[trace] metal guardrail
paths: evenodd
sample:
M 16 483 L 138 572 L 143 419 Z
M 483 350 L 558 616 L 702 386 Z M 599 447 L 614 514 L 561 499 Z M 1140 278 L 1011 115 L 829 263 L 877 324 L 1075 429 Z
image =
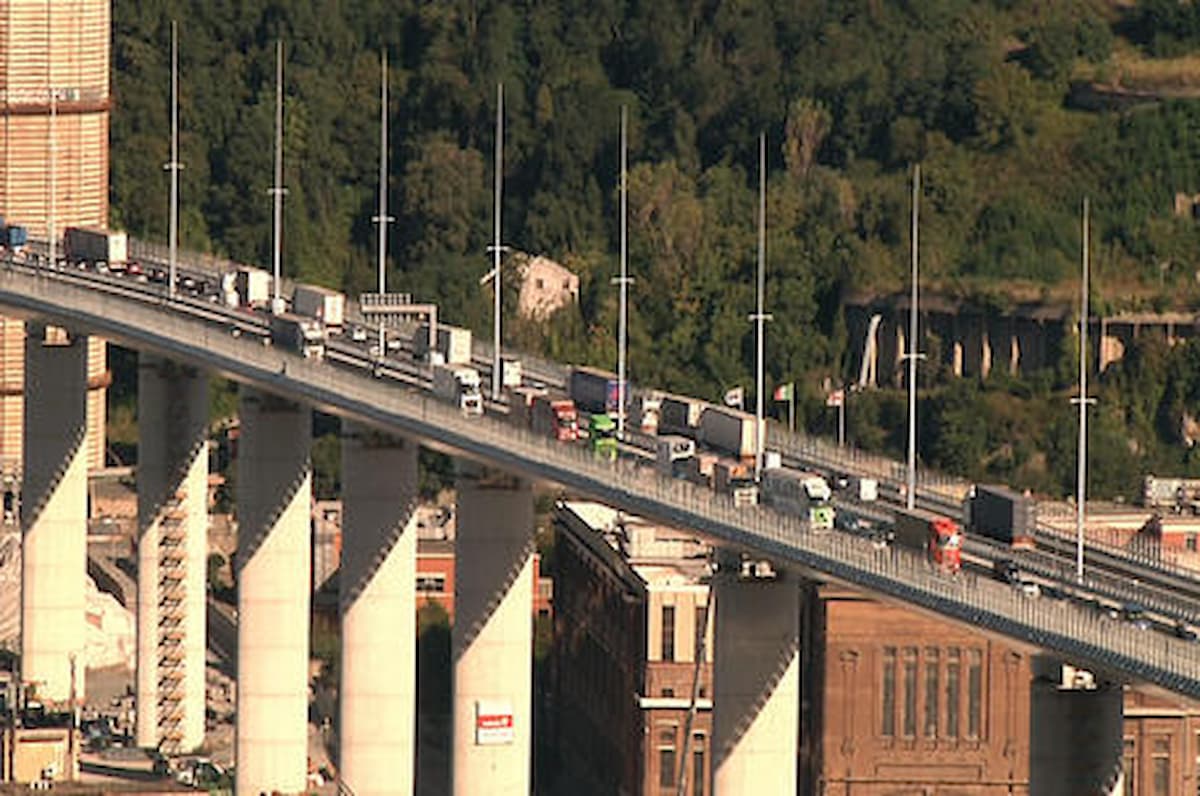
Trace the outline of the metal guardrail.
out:
M 37 315 L 226 374 L 244 383 L 395 432 L 414 436 L 526 477 L 553 482 L 631 512 L 683 528 L 802 571 L 815 572 L 875 594 L 891 597 L 1055 652 L 1078 664 L 1147 681 L 1184 695 L 1200 698 L 1200 657 L 1194 644 L 1162 634 L 1151 634 L 1124 623 L 1113 623 L 1079 607 L 1029 600 L 1003 584 L 968 575 L 952 577 L 931 568 L 921 555 L 902 549 L 877 550 L 863 540 L 843 533 L 814 533 L 798 518 L 781 515 L 762 507 L 735 508 L 729 499 L 683 481 L 664 478 L 631 461 L 599 462 L 580 446 L 564 445 L 488 417 L 472 419 L 423 392 L 361 373 L 302 358 L 248 339 L 232 337 L 224 327 L 174 310 L 162 297 L 106 292 L 62 274 L 11 267 L 0 270 L 0 304 L 20 314 Z

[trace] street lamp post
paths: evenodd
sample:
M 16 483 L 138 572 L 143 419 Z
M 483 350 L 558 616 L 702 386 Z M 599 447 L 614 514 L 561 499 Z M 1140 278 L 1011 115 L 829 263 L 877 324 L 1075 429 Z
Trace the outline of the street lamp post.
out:
M 765 321 L 771 320 L 771 316 L 764 311 L 765 293 L 766 228 L 766 135 L 761 133 L 759 143 L 759 168 L 758 259 L 756 299 L 756 313 L 749 317 L 756 325 L 756 434 L 755 477 L 757 482 L 761 477 L 763 466 L 763 449 L 765 442 L 765 429 L 763 416 L 764 348 Z
M 501 379 L 501 337 L 502 333 L 501 314 L 501 259 L 503 247 L 501 241 L 502 159 L 503 161 L 503 84 L 497 84 L 497 103 L 494 178 L 494 243 L 489 248 L 493 255 L 493 267 L 492 272 L 494 300 L 492 395 L 493 401 L 500 401 Z
M 618 354 L 618 388 L 617 433 L 619 439 L 625 439 L 625 426 L 627 410 L 627 390 L 626 375 L 627 353 L 627 294 L 628 286 L 633 280 L 628 276 L 627 257 L 627 195 L 628 191 L 627 168 L 627 108 L 622 105 L 620 119 L 620 276 L 611 281 L 619 285 Z
M 378 245 L 378 290 L 381 302 L 386 291 L 386 279 L 385 270 L 387 246 L 387 225 L 395 219 L 388 214 L 387 198 L 388 186 L 387 155 L 388 141 L 388 103 L 387 58 L 386 49 L 381 54 L 381 94 L 380 139 L 379 205 L 378 214 L 371 219 L 379 226 Z M 386 355 L 386 339 L 385 324 L 381 317 L 378 332 L 378 354 L 381 361 Z
M 178 62 L 177 21 L 171 20 L 171 126 L 170 159 L 163 167 L 170 173 L 169 252 L 168 296 L 174 297 L 176 293 L 177 269 L 179 171 L 182 167 L 178 155 Z
M 283 71 L 283 47 L 282 40 L 277 40 L 276 91 L 274 186 L 268 191 L 274 196 L 273 251 L 273 295 L 271 307 L 272 313 L 283 312 L 283 302 L 281 294 L 282 201 L 287 189 L 282 186 L 283 176 L 283 155 L 282 144 L 283 104 L 282 89 Z
M 918 265 L 919 243 L 918 235 L 920 180 L 920 165 L 915 163 L 913 174 L 911 234 L 911 285 L 909 338 L 907 342 L 907 351 L 903 356 L 908 365 L 908 430 L 906 507 L 911 511 L 915 505 L 916 471 L 916 391 L 917 361 L 925 357 L 918 349 Z
M 1079 362 L 1079 395 L 1071 401 L 1079 406 L 1077 467 L 1076 522 L 1076 581 L 1082 584 L 1084 575 L 1084 538 L 1086 491 L 1087 433 L 1087 406 L 1096 400 L 1087 396 L 1087 336 L 1089 309 L 1089 201 L 1085 196 L 1082 207 L 1082 273 Z

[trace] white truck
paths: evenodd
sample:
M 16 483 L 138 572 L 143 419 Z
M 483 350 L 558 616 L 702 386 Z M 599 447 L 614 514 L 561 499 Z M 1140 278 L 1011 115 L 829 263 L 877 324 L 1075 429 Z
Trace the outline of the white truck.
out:
M 271 316 L 270 324 L 271 338 L 273 344 L 299 354 L 306 358 L 323 359 L 326 339 L 325 329 L 319 320 L 289 313 L 279 313 Z
M 655 465 L 657 470 L 664 475 L 675 477 L 682 477 L 683 473 L 681 469 L 696 455 L 695 443 L 692 439 L 678 435 L 664 435 L 656 437 L 656 450 Z
M 75 262 L 85 261 L 94 263 L 103 262 L 114 270 L 123 270 L 128 259 L 128 239 L 125 232 L 92 227 L 67 227 L 64 232 L 64 253 L 68 260 Z
M 271 296 L 271 274 L 264 270 L 250 266 L 244 265 L 238 267 L 235 273 L 235 286 L 240 306 L 250 308 L 259 308 L 264 307 L 269 303 Z
M 430 351 L 429 340 L 429 325 L 424 323 L 419 326 L 413 339 L 413 354 L 418 361 L 436 363 L 440 360 L 442 364 L 470 364 L 471 358 L 472 338 L 470 329 L 439 324 L 436 329 L 434 349 Z
M 322 286 L 297 283 L 295 287 L 292 304 L 295 313 L 319 319 L 329 328 L 339 330 L 343 327 L 345 315 L 345 295 L 339 292 Z
M 483 402 L 478 371 L 469 366 L 460 364 L 434 364 L 433 369 L 433 391 L 436 396 L 453 404 L 466 415 L 483 415 Z

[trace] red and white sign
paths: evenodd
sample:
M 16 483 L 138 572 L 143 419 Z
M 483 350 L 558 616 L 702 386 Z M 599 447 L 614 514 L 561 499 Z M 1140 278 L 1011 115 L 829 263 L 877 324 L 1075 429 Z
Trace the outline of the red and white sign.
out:
M 493 700 L 480 700 L 476 702 L 475 733 L 475 745 L 500 745 L 513 743 L 515 738 L 515 729 L 511 703 L 507 701 Z
M 827 407 L 838 407 L 843 406 L 845 398 L 844 389 L 840 389 L 829 392 L 827 395 L 826 404 Z

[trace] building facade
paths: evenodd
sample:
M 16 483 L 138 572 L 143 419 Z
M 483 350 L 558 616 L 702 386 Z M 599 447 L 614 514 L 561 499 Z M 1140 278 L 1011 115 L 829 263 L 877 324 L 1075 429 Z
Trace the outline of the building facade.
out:
M 57 239 L 66 226 L 107 226 L 109 209 L 110 0 L 0 0 L 0 217 L 28 228 L 31 237 L 45 240 L 52 215 Z M 24 368 L 24 323 L 4 318 L 0 322 L 0 471 L 18 471 L 21 462 Z M 88 356 L 88 460 L 91 467 L 104 466 L 105 393 L 110 379 L 106 367 L 106 343 L 90 338 Z

